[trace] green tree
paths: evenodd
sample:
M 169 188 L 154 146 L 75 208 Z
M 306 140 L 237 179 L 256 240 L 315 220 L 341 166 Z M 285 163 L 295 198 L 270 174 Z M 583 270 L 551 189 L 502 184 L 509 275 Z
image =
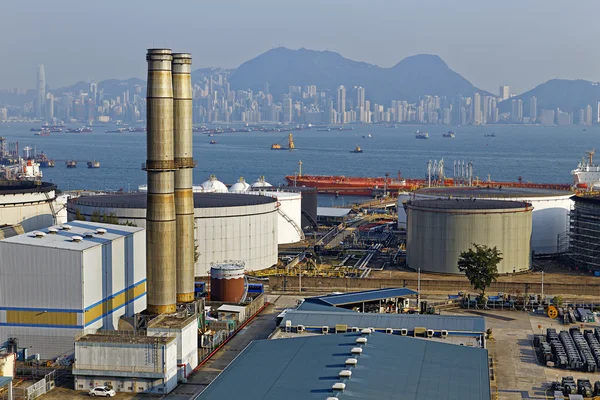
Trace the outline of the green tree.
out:
M 468 250 L 461 253 L 458 260 L 458 269 L 466 275 L 474 289 L 480 291 L 482 300 L 484 297 L 486 288 L 490 286 L 492 282 L 496 281 L 498 277 L 498 271 L 497 266 L 502 259 L 502 253 L 496 247 L 490 248 L 488 246 L 473 244 L 473 247 Z
M 94 210 L 90 219 L 91 222 L 101 222 L 102 220 L 102 215 L 99 210 Z
M 76 220 L 80 220 L 85 221 L 86 219 L 84 215 L 83 215 L 79 209 L 76 209 L 76 213 L 75 218 Z

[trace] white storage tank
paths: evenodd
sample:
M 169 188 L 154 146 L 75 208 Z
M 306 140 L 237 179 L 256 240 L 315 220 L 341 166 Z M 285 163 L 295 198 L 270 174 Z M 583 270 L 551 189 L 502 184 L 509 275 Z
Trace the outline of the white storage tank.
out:
M 243 177 L 240 177 L 238 181 L 230 187 L 229 192 L 232 193 L 245 193 L 250 189 L 250 185 L 247 183 Z
M 272 185 L 266 181 L 264 176 L 260 176 L 251 186 L 252 187 L 250 188 L 255 189 L 272 188 Z
M 203 192 L 210 193 L 227 193 L 228 191 L 226 185 L 221 182 L 217 179 L 215 175 L 211 175 L 208 180 L 202 183 L 201 186 L 203 188 Z
M 26 232 L 44 228 L 57 223 L 55 214 L 58 207 L 56 201 L 56 187 L 54 184 L 45 182 L 38 184 L 32 181 L 4 181 L 0 183 L 0 225 L 9 225 L 20 224 Z
M 299 193 L 278 191 L 260 190 L 259 193 L 264 196 L 269 196 L 277 199 L 278 213 L 278 244 L 287 244 L 296 243 L 304 239 L 301 222 L 301 205 L 302 195 Z
M 397 205 L 398 225 L 398 229 L 406 229 L 407 218 L 406 217 L 406 212 L 404 208 L 404 204 L 410 200 L 410 193 L 406 192 L 400 192 L 398 195 Z

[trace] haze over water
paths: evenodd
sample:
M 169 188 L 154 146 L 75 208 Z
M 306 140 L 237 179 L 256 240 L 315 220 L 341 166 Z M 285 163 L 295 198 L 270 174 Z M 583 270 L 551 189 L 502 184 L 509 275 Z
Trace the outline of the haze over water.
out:
M 210 137 L 204 134 L 194 133 L 194 158 L 199 164 L 194 170 L 194 184 L 200 184 L 212 174 L 225 183 L 232 184 L 242 175 L 249 184 L 262 175 L 274 186 L 284 184 L 284 176 L 294 174 L 298 169 L 298 160 L 303 160 L 303 174 L 359 176 L 383 176 L 387 171 L 394 178 L 400 170 L 403 177 L 424 178 L 427 168 L 427 161 L 444 158 L 446 176 L 452 177 L 453 160 L 473 160 L 474 174 L 484 181 L 489 173 L 493 180 L 516 181 L 519 175 L 526 181 L 541 183 L 572 183 L 570 171 L 575 168 L 587 149 L 600 148 L 600 127 L 577 127 L 506 126 L 502 125 L 478 127 L 470 126 L 453 128 L 457 137 L 453 139 L 441 137 L 448 128 L 443 126 L 401 126 L 393 128 L 356 125 L 353 130 L 321 132 L 315 129 L 293 132 L 297 151 L 270 151 L 271 144 L 279 142 L 287 146 L 287 132 L 246 132 L 221 134 Z M 56 161 L 56 167 L 43 169 L 44 181 L 56 182 L 61 190 L 85 189 L 104 190 L 136 190 L 139 185 L 146 183 L 146 174 L 140 168 L 146 157 L 146 136 L 145 132 L 104 133 L 105 127 L 95 127 L 93 133 L 53 133 L 48 137 L 34 136 L 30 128 L 40 126 L 27 124 L 0 124 L 0 135 L 11 141 L 18 141 L 21 154 L 24 146 L 31 145 L 56 160 L 76 159 L 80 161 L 77 169 L 67 169 L 63 162 Z M 416 128 L 430 133 L 430 140 L 416 140 L 414 134 Z M 93 159 L 100 161 L 100 169 L 88 169 L 85 161 Z M 365 151 L 361 154 L 349 153 L 357 144 Z M 493 132 L 496 138 L 483 137 Z M 218 144 L 209 145 L 211 139 L 217 140 Z M 373 138 L 363 139 L 369 132 Z

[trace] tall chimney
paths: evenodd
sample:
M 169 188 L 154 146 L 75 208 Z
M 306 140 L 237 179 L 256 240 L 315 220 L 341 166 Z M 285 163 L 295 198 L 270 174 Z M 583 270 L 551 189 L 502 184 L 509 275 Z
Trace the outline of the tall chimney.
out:
M 193 160 L 192 135 L 192 116 L 191 53 L 175 53 L 173 57 L 172 71 L 173 77 L 174 135 L 174 153 L 176 167 L 178 168 L 175 172 L 175 197 L 177 258 L 176 267 L 177 282 L 176 287 L 178 304 L 194 301 L 194 278 L 195 274 L 194 265 L 195 252 L 194 229 L 194 203 L 192 186 L 193 182 L 192 175 L 195 164 Z
M 176 280 L 175 276 L 176 254 L 176 225 L 174 191 L 174 178 L 173 125 L 172 53 L 170 49 L 149 49 L 147 55 L 148 68 L 147 91 L 147 160 L 145 166 L 147 177 L 146 251 L 147 259 L 147 308 L 150 313 L 157 314 L 176 312 Z

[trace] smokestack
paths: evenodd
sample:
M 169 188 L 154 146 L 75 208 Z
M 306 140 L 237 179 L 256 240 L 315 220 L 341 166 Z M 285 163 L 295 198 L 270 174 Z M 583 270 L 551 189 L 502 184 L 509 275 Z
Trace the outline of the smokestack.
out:
M 147 204 L 146 227 L 147 283 L 147 308 L 150 313 L 159 314 L 176 312 L 176 280 L 175 276 L 176 254 L 176 225 L 174 191 L 174 180 L 173 119 L 172 56 L 170 49 L 149 49 L 146 57 L 148 64 L 147 97 L 147 160 L 144 168 L 147 172 Z
M 176 242 L 177 246 L 176 259 L 176 277 L 177 303 L 184 303 L 194 301 L 194 278 L 195 274 L 194 265 L 195 252 L 194 229 L 194 203 L 192 186 L 193 182 L 192 175 L 195 164 L 193 160 L 192 135 L 192 116 L 191 53 L 178 53 L 173 55 L 172 73 L 173 85 L 174 129 L 174 149 L 175 164 L 178 169 L 175 172 L 175 202 L 176 224 Z

